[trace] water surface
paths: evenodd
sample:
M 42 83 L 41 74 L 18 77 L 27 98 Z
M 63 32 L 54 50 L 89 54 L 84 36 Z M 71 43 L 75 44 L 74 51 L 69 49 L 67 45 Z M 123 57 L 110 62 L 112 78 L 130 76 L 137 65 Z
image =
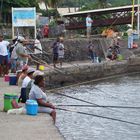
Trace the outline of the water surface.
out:
M 91 116 L 80 114 L 73 112 L 69 112 L 57 110 L 57 120 L 56 125 L 66 140 L 140 140 L 140 125 L 139 126 L 117 121 Z M 91 83 L 87 85 L 83 85 L 66 89 L 58 92 L 77 98 L 78 98 L 100 105 L 123 106 L 140 106 L 140 75 L 135 75 L 131 76 L 126 76 L 109 80 L 102 81 L 97 83 Z M 140 109 L 134 109 L 106 108 L 84 107 L 78 107 L 60 106 L 63 108 L 93 114 L 114 118 L 123 120 L 140 124 L 140 113 Z M 88 105 L 90 104 L 62 96 L 54 94 L 49 95 L 50 101 L 57 105 Z

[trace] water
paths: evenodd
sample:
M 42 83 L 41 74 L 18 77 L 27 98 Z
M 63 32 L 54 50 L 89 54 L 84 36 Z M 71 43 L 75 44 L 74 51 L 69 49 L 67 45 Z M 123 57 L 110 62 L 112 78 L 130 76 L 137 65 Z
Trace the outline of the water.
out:
M 69 112 L 57 110 L 57 120 L 56 125 L 66 140 L 140 140 L 140 126 L 134 125 L 127 123 L 91 116 L 80 114 L 73 112 Z M 110 80 L 103 81 L 95 84 L 92 83 L 87 85 L 83 85 L 78 87 L 74 87 L 61 91 L 63 94 L 78 98 L 97 104 L 101 105 L 126 106 L 140 106 L 140 75 L 127 76 Z M 131 122 L 140 123 L 140 109 L 132 109 L 106 108 L 81 107 L 77 107 L 61 106 L 61 108 L 79 111 L 87 113 L 99 115 L 114 118 L 123 120 Z M 88 103 L 86 103 L 72 99 L 62 96 L 54 94 L 55 95 L 49 95 L 50 100 L 57 105 L 73 105 L 71 104 L 80 105 L 84 105 Z

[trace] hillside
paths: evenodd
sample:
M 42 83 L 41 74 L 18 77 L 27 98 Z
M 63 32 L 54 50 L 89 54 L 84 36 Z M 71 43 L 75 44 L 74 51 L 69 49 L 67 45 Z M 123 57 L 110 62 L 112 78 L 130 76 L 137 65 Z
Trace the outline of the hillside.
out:
M 63 2 L 59 4 L 59 7 L 79 7 L 90 4 L 90 3 L 93 4 L 98 2 L 102 0 L 85 0 L 87 1 L 83 0 L 64 0 Z M 132 4 L 132 2 L 128 0 L 105 0 L 113 6 L 117 6 L 128 5 Z

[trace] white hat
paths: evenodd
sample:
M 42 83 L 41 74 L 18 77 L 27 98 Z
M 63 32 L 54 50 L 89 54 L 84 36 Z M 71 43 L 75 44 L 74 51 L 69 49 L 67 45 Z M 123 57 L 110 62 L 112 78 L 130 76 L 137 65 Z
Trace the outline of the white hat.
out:
M 33 68 L 28 68 L 27 73 L 27 74 L 35 72 L 35 69 Z
M 24 37 L 20 36 L 17 37 L 19 41 L 24 42 L 22 41 L 26 41 L 26 39 Z
M 38 75 L 44 75 L 44 72 L 42 72 L 38 70 L 37 70 L 33 73 L 33 77 L 36 77 Z
M 128 27 L 132 28 L 132 25 L 130 24 L 128 24 Z

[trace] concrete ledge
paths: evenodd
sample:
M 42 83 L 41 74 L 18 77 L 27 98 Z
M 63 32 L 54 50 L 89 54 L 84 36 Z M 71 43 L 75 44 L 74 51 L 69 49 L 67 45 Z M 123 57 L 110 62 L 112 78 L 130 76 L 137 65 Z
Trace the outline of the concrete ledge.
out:
M 61 72 L 53 70 L 54 71 L 49 72 L 47 71 L 45 72 L 47 76 L 47 88 L 49 84 L 50 86 L 51 84 L 50 88 L 58 86 L 62 86 L 76 83 L 86 81 L 95 79 L 109 76 L 114 75 L 126 73 L 133 72 L 138 72 L 140 69 L 140 57 L 132 57 L 127 60 L 117 61 L 107 61 L 100 63 L 90 63 L 80 62 L 80 64 L 77 68 L 73 65 L 72 65 L 68 67 L 60 68 Z

